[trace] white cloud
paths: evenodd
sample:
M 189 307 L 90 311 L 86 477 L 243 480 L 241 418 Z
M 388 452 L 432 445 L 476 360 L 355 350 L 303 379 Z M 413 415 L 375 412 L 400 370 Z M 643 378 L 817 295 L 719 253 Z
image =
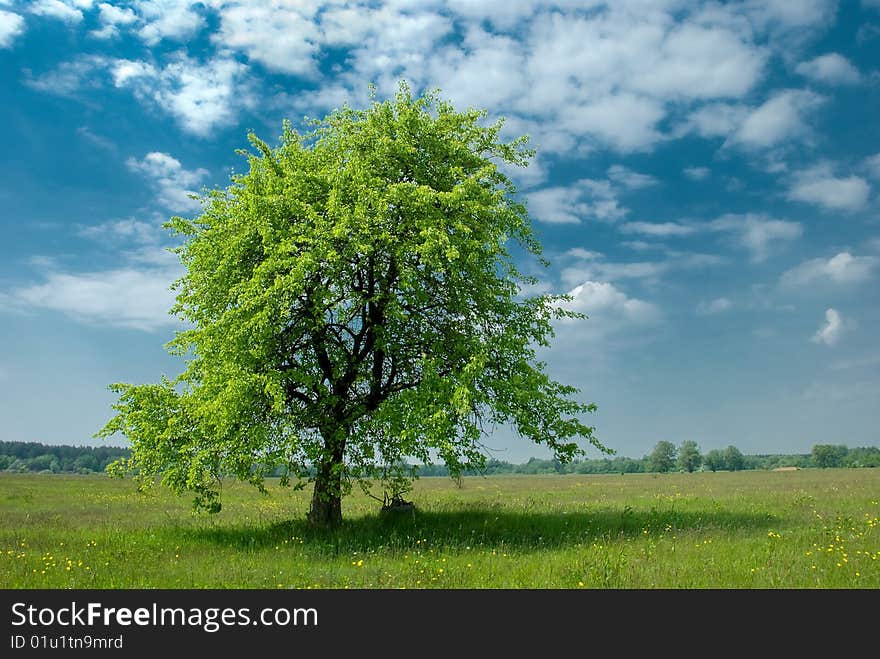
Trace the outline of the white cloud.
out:
M 753 214 L 727 214 L 709 223 L 708 229 L 730 235 L 735 243 L 749 251 L 754 262 L 764 261 L 777 244 L 789 242 L 798 238 L 803 234 L 803 228 L 800 223 L 791 221 L 774 219 L 762 214 Z
M 839 312 L 832 308 L 828 308 L 825 313 L 825 324 L 821 326 L 813 336 L 811 340 L 817 343 L 822 343 L 829 346 L 833 345 L 838 341 L 842 326 L 842 320 Z
M 623 152 L 646 151 L 665 138 L 659 126 L 676 109 L 695 100 L 738 98 L 749 92 L 762 77 L 768 54 L 749 31 L 723 23 L 700 20 L 682 3 L 596 2 L 591 6 L 565 0 L 550 7 L 534 3 L 505 2 L 498 11 L 483 3 L 455 3 L 448 6 L 465 35 L 459 44 L 450 39 L 449 22 L 410 42 L 434 52 L 431 58 L 394 44 L 386 31 L 377 42 L 359 7 L 347 7 L 325 11 L 320 17 L 326 43 L 360 44 L 351 53 L 351 80 L 376 80 L 379 85 L 400 75 L 418 84 L 441 87 L 456 102 L 484 107 L 505 107 L 507 116 L 534 124 L 534 142 L 544 151 L 573 152 L 599 145 Z M 396 9 L 396 24 L 425 17 L 414 9 L 419 3 L 407 3 L 406 10 Z M 489 25 L 517 25 L 517 41 L 506 34 L 488 34 Z M 386 7 L 373 11 L 373 25 L 387 25 Z M 736 8 L 721 8 L 721 13 L 736 13 Z
M 139 0 L 136 4 L 136 8 L 144 23 L 139 32 L 140 36 L 147 45 L 154 46 L 164 39 L 180 41 L 197 33 L 204 23 L 203 17 L 194 9 L 199 3 L 183 0 Z
M 582 192 L 573 187 L 554 187 L 540 190 L 529 194 L 528 198 L 529 214 L 539 221 L 556 224 L 573 223 L 580 223 L 582 218 L 586 213 L 587 205 L 579 201 Z
M 666 260 L 630 262 L 609 262 L 603 260 L 603 255 L 586 251 L 586 255 L 580 256 L 571 249 L 566 255 L 578 258 L 580 262 L 562 269 L 560 275 L 562 283 L 572 286 L 585 280 L 598 281 L 615 281 L 629 279 L 655 281 L 668 272 L 692 270 L 715 266 L 725 261 L 717 255 L 667 250 L 665 254 Z
M 486 21 L 502 29 L 510 29 L 518 23 L 531 16 L 540 9 L 540 5 L 534 0 L 482 0 L 478 3 L 471 0 L 446 0 L 446 4 L 458 15 L 476 23 Z
M 793 181 L 787 195 L 788 199 L 820 205 L 830 210 L 843 211 L 857 211 L 863 209 L 867 204 L 870 191 L 870 187 L 864 179 L 856 176 L 850 176 L 842 178 L 834 177 L 831 165 L 827 163 L 823 163 L 794 174 Z
M 24 305 L 62 312 L 81 322 L 152 331 L 179 323 L 167 313 L 174 303 L 174 294 L 170 289 L 171 283 L 183 274 L 181 268 L 139 268 L 128 267 L 109 271 L 78 273 L 50 273 L 44 283 L 24 287 L 13 292 L 12 297 Z
M 202 63 L 196 62 L 183 53 L 179 53 L 161 70 L 148 62 L 125 60 L 115 60 L 111 66 L 111 74 L 118 88 L 131 88 L 138 99 L 174 116 L 184 130 L 200 136 L 208 136 L 216 126 L 232 124 L 240 107 L 248 107 L 254 103 L 246 78 L 247 66 L 234 60 L 221 58 Z
M 566 256 L 578 259 L 587 260 L 601 258 L 602 254 L 598 252 L 578 247 L 571 248 L 565 252 L 565 256 Z
M 509 107 L 514 100 L 519 97 L 528 83 L 525 74 L 526 53 L 522 51 L 522 44 L 508 36 L 490 34 L 479 28 L 471 28 L 466 35 L 461 48 L 445 48 L 442 56 L 433 60 L 430 66 L 430 77 L 438 82 L 444 94 L 457 105 L 490 108 Z
M 623 233 L 630 234 L 638 234 L 652 236 L 684 236 L 691 235 L 697 232 L 698 228 L 696 226 L 672 222 L 662 222 L 658 223 L 644 222 L 627 222 L 619 226 L 619 230 Z
M 484 3 L 395 0 L 316 3 L 305 0 L 137 0 L 120 6 L 106 1 L 99 5 L 101 26 L 93 35 L 111 38 L 123 28 L 136 31 L 149 47 L 165 40 L 184 40 L 200 33 L 209 11 L 219 24 L 211 39 L 217 51 L 214 61 L 200 62 L 183 53 L 140 62 L 119 60 L 112 68 L 116 85 L 131 89 L 139 99 L 175 116 L 186 131 L 205 136 L 216 126 L 230 123 L 240 107 L 254 107 L 252 71 L 240 61 L 242 55 L 270 71 L 314 79 L 316 88 L 285 96 L 296 110 L 310 115 L 337 107 L 345 100 L 358 101 L 371 81 L 383 97 L 393 92 L 400 77 L 409 81 L 415 91 L 436 86 L 457 105 L 497 109 L 519 126 L 527 126 L 542 153 L 580 153 L 599 146 L 623 153 L 646 151 L 670 137 L 663 127 L 699 102 L 709 104 L 692 115 L 691 128 L 702 134 L 729 137 L 738 132 L 737 144 L 773 142 L 769 134 L 789 135 L 798 122 L 784 117 L 768 128 L 773 106 L 752 111 L 736 101 L 751 93 L 764 76 L 771 53 L 766 34 L 780 25 L 814 27 L 818 16 L 827 16 L 815 2 L 802 8 L 807 18 L 778 6 L 626 0 L 588 3 L 566 0 L 545 4 L 524 0 L 490 0 Z M 343 53 L 344 61 L 326 78 L 319 66 L 330 51 Z
M 126 218 L 83 227 L 78 231 L 78 235 L 94 240 L 113 243 L 117 242 L 134 243 L 144 245 L 153 245 L 158 243 L 161 237 L 161 233 L 156 225 L 131 218 Z
M 619 205 L 614 190 L 608 181 L 582 179 L 568 186 L 542 189 L 528 194 L 529 213 L 539 221 L 550 223 L 578 223 L 583 220 L 594 219 L 605 221 L 614 221 L 625 216 L 628 211 Z
M 757 262 L 765 260 L 776 245 L 799 238 L 804 233 L 801 223 L 771 218 L 760 214 L 727 214 L 712 221 L 703 223 L 661 222 L 625 222 L 618 227 L 622 233 L 658 237 L 681 237 L 706 233 L 719 233 L 738 246 L 748 250 L 753 261 Z
M 748 109 L 741 105 L 735 105 L 724 103 L 711 103 L 701 107 L 690 114 L 684 126 L 685 131 L 690 130 L 705 138 L 720 137 L 725 137 L 733 133 L 745 120 L 748 115 Z
M 24 33 L 25 29 L 24 19 L 19 15 L 13 12 L 0 10 L 0 48 L 10 48 L 16 37 Z
M 776 93 L 763 104 L 749 113 L 729 139 L 729 144 L 736 144 L 749 148 L 764 148 L 774 146 L 780 143 L 809 134 L 810 130 L 806 120 L 806 115 L 823 101 L 822 97 L 810 91 L 802 90 L 784 90 Z
M 25 84 L 42 92 L 64 96 L 70 96 L 85 86 L 93 87 L 99 84 L 96 80 L 87 80 L 91 74 L 99 68 L 106 65 L 106 59 L 100 56 L 82 56 L 75 59 L 63 62 L 55 69 L 35 78 L 31 77 L 25 77 Z
M 40 16 L 57 19 L 65 22 L 76 23 L 82 21 L 83 17 L 82 11 L 75 6 L 84 4 L 85 3 L 70 2 L 64 2 L 60 0 L 36 0 L 31 3 L 28 9 L 29 12 Z M 86 3 L 86 7 L 91 3 Z
M 655 52 L 650 65 L 633 67 L 633 82 L 636 89 L 656 95 L 672 97 L 704 98 L 740 97 L 751 89 L 762 74 L 767 54 L 755 45 L 746 43 L 735 33 L 727 29 L 717 27 L 711 28 L 685 23 L 674 28 L 666 34 L 659 52 Z
M 137 21 L 137 16 L 132 8 L 120 7 L 106 3 L 99 3 L 99 19 L 102 25 L 100 29 L 89 32 L 92 36 L 103 39 L 116 38 L 119 34 L 119 26 L 127 26 Z
M 829 53 L 799 64 L 796 68 L 796 72 L 814 81 L 830 84 L 857 84 L 862 79 L 859 71 L 844 57 L 837 53 Z
M 709 301 L 701 301 L 697 306 L 696 310 L 699 315 L 712 315 L 724 312 L 732 308 L 733 304 L 727 297 L 720 297 Z
M 820 258 L 811 259 L 783 273 L 780 279 L 781 283 L 786 286 L 804 286 L 823 281 L 828 281 L 838 284 L 852 284 L 864 282 L 871 277 L 880 260 L 877 256 L 854 256 L 845 250 L 828 259 Z
M 567 285 L 573 285 L 586 279 L 591 280 L 606 280 L 615 281 L 631 279 L 644 280 L 656 280 L 671 269 L 673 264 L 669 261 L 661 262 L 642 261 L 638 262 L 619 263 L 615 262 L 592 262 L 576 266 L 567 267 L 563 269 L 560 276 L 563 283 Z
M 807 41 L 820 31 L 824 31 L 834 24 L 835 15 L 837 11 L 838 0 L 746 0 L 744 7 L 745 13 L 754 27 L 770 35 L 777 49 L 794 50 L 791 45 L 798 45 Z
M 607 172 L 608 178 L 615 183 L 629 189 L 641 189 L 659 184 L 658 179 L 652 176 L 636 172 L 620 165 L 612 165 Z
M 695 181 L 700 181 L 709 177 L 711 173 L 710 169 L 706 167 L 690 167 L 683 170 L 683 174 L 688 178 Z
M 201 208 L 199 201 L 188 196 L 196 193 L 191 189 L 200 184 L 209 173 L 207 169 L 186 170 L 178 160 L 168 154 L 159 152 L 150 152 L 140 162 L 131 156 L 125 163 L 131 171 L 144 174 L 151 179 L 157 191 L 157 201 L 164 207 L 175 212 L 194 211 Z
M 666 114 L 663 105 L 660 101 L 651 98 L 630 93 L 616 93 L 583 104 L 575 103 L 565 104 L 559 112 L 558 121 L 562 128 L 574 135 L 590 137 L 603 145 L 624 153 L 648 150 L 663 137 L 656 127 Z
M 606 323 L 623 323 L 646 324 L 656 322 L 660 316 L 659 310 L 651 303 L 628 296 L 611 283 L 588 280 L 578 285 L 567 293 L 574 299 L 563 304 L 567 309 L 586 314 L 596 321 L 596 325 L 604 327 Z
M 224 2 L 219 5 L 220 28 L 211 38 L 215 46 L 242 51 L 252 60 L 260 63 L 270 70 L 296 75 L 313 75 L 316 71 L 317 42 L 320 38 L 320 31 L 312 19 L 318 7 L 318 3 L 298 0 L 281 2 L 269 0 L 253 0 L 245 2 Z

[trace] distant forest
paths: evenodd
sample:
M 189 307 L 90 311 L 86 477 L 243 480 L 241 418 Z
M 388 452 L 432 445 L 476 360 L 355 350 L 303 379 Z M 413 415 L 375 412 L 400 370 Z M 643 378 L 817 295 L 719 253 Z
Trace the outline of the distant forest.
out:
M 684 471 L 719 471 L 766 470 L 792 468 L 880 467 L 880 447 L 849 448 L 845 445 L 822 444 L 813 446 L 812 451 L 806 454 L 743 454 L 734 446 L 710 451 L 702 455 L 694 442 L 685 442 L 679 447 L 661 440 L 650 454 L 639 459 L 624 457 L 576 460 L 563 464 L 556 460 L 533 458 L 519 465 L 490 458 L 482 470 L 466 470 L 463 475 L 535 474 L 612 474 Z M 93 447 L 0 441 L 0 471 L 23 473 L 88 473 L 103 472 L 109 463 L 130 455 L 129 449 L 122 447 Z M 416 469 L 419 476 L 450 476 L 446 465 L 418 465 Z

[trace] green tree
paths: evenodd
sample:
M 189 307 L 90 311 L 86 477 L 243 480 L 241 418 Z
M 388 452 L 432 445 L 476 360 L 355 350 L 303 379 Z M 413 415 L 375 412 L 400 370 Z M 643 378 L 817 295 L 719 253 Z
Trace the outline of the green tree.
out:
M 647 465 L 648 471 L 657 472 L 668 472 L 675 466 L 676 460 L 676 448 L 670 441 L 661 440 L 655 446 L 652 452 L 647 459 Z
M 699 468 L 703 460 L 696 442 L 692 440 L 683 441 L 678 450 L 678 468 L 683 471 L 692 472 Z
M 731 471 L 735 471 L 742 470 L 745 466 L 745 457 L 737 447 L 730 445 L 723 452 L 723 456 L 724 468 Z
M 724 455 L 720 449 L 713 449 L 703 456 L 703 462 L 704 466 L 713 472 L 724 469 L 725 465 Z
M 817 467 L 822 468 L 841 467 L 848 453 L 848 448 L 844 445 L 837 445 L 817 444 L 812 447 L 811 456 L 814 463 Z
M 196 506 L 219 511 L 219 478 L 231 474 L 262 488 L 263 477 L 281 464 L 285 471 L 282 484 L 314 482 L 309 519 L 322 524 L 341 520 L 341 501 L 353 482 L 366 482 L 380 470 L 390 477 L 387 465 L 443 460 L 452 475 L 484 465 L 483 428 L 507 422 L 524 438 L 546 446 L 563 463 L 582 453 L 579 437 L 608 453 L 581 418 L 596 407 L 576 400 L 577 389 L 551 380 L 534 350 L 550 345 L 555 318 L 584 318 L 566 309 L 566 296 L 521 294 L 534 281 L 515 266 L 517 253 L 543 259 L 525 208 L 499 164 L 525 166 L 532 155 L 522 138 L 507 143 L 500 139 L 501 122 L 484 126 L 485 110 L 458 112 L 431 92 L 415 99 L 403 83 L 394 98 L 357 110 L 346 107 L 314 123 L 311 131 L 302 135 L 285 122 L 280 145 L 273 149 L 251 133 L 247 173 L 233 176 L 230 187 L 203 195 L 203 213 L 193 221 L 174 217 L 166 226 L 184 239 L 177 251 L 187 271 L 177 283 L 175 314 L 190 326 L 169 342 L 169 351 L 188 360 L 180 377 L 148 385 L 114 384 L 116 414 L 97 435 L 125 434 L 132 446 L 131 460 L 113 467 L 117 473 L 136 468 L 144 485 L 158 476 L 175 491 L 193 490 Z

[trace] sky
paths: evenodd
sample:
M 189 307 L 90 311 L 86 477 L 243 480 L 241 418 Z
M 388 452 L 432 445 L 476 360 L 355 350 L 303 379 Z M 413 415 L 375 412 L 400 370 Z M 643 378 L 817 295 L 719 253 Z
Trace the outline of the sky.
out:
M 191 194 L 228 185 L 230 173 L 244 171 L 248 130 L 276 145 L 285 117 L 296 125 L 346 104 L 364 108 L 372 82 L 381 100 L 406 80 L 415 92 L 436 88 L 459 109 L 483 107 L 491 119 L 503 117 L 507 138 L 528 134 L 536 155 L 528 168 L 508 170 L 551 265 L 536 272 L 540 291 L 569 294 L 588 320 L 559 324 L 553 346 L 540 354 L 553 378 L 580 388 L 579 399 L 599 406 L 588 419 L 600 441 L 623 456 L 642 457 L 659 441 L 696 441 L 703 452 L 733 444 L 745 453 L 807 453 L 815 443 L 879 446 L 880 369 L 878 276 L 880 272 L 880 0 L 757 0 L 471 1 L 139 0 L 106 3 L 88 0 L 0 0 L 0 122 L 6 154 L 0 164 L 0 440 L 100 446 L 93 435 L 112 415 L 112 382 L 148 383 L 180 373 L 184 364 L 163 348 L 181 326 L 168 312 L 175 297 L 169 285 L 183 273 L 162 224 L 172 215 L 196 216 L 200 206 Z M 493 458 L 515 462 L 549 455 L 542 448 L 501 429 L 485 440 Z

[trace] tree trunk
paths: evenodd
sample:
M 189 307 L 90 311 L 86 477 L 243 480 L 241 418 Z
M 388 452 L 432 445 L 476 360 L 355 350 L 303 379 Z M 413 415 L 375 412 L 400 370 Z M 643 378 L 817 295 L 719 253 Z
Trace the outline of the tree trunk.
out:
M 342 519 L 341 501 L 342 497 L 342 474 L 344 467 L 344 453 L 347 436 L 347 428 L 340 425 L 327 428 L 322 432 L 325 440 L 325 451 L 324 458 L 319 466 L 316 476 L 312 500 L 308 518 L 311 523 L 319 525 L 335 525 L 340 523 Z
M 337 466 L 330 462 L 324 462 L 319 468 L 316 478 L 308 519 L 311 523 L 322 526 L 339 524 L 342 519 L 341 502 L 342 496 L 340 471 L 341 463 Z

